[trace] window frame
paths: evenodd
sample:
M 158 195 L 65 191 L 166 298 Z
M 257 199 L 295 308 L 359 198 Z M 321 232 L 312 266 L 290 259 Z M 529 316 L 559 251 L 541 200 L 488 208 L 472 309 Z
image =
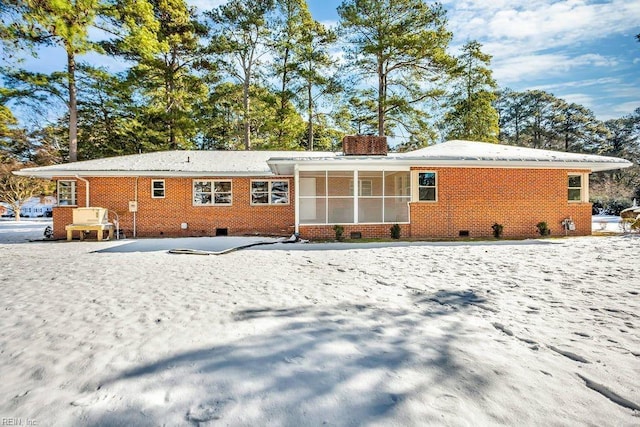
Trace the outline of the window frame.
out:
M 249 194 L 251 206 L 287 206 L 291 204 L 291 194 L 290 187 L 291 189 L 290 181 L 286 179 L 252 179 L 250 182 L 250 194 Z M 287 196 L 287 203 L 273 203 L 273 193 L 284 193 L 280 191 L 273 191 L 273 183 L 286 183 L 287 187 L 286 198 Z M 268 199 L 268 203 L 258 203 L 254 202 L 254 194 L 257 193 L 262 194 L 266 194 Z M 254 192 L 254 183 L 258 182 L 266 182 L 268 187 L 266 192 L 264 191 Z
M 166 184 L 164 179 L 152 179 L 151 182 L 151 198 L 156 199 L 164 199 L 166 196 Z M 160 190 L 154 187 L 154 184 L 161 182 L 162 186 L 161 190 L 162 192 L 162 196 L 156 196 L 155 193 L 156 190 Z
M 378 197 L 373 195 L 373 180 L 365 178 L 363 179 L 358 179 L 359 186 L 358 191 L 357 197 Z M 349 185 L 349 190 L 350 194 L 353 194 L 353 190 L 354 180 L 350 178 Z M 368 190 L 368 194 L 363 194 L 365 193 L 364 189 Z M 365 182 L 367 183 L 365 186 Z
M 56 207 L 72 207 L 77 206 L 77 180 L 58 180 L 56 184 Z M 70 194 L 71 198 L 70 203 L 66 204 L 60 204 L 61 200 L 60 195 L 61 194 L 60 187 L 60 183 L 69 183 L 71 188 Z
M 587 175 L 583 173 L 568 173 L 567 178 L 567 201 L 570 203 L 580 203 L 585 202 L 585 194 L 587 190 L 586 180 L 589 177 L 584 175 Z M 580 187 L 571 186 L 571 179 L 576 177 L 580 178 Z M 570 198 L 570 194 L 572 191 L 579 190 L 579 197 L 576 199 Z
M 195 207 L 203 207 L 216 206 L 220 207 L 222 206 L 227 207 L 233 205 L 233 181 L 229 179 L 192 179 L 192 205 Z M 211 192 L 198 192 L 201 193 L 209 193 L 211 196 L 211 201 L 208 203 L 198 203 L 196 200 L 196 183 L 209 183 L 211 188 Z M 229 183 L 229 191 L 216 191 L 216 183 Z M 222 195 L 227 193 L 229 196 L 229 203 L 221 202 L 216 202 L 216 195 Z
M 438 183 L 439 179 L 437 171 L 425 170 L 416 171 L 415 178 L 415 201 L 422 203 L 434 203 L 438 202 Z M 430 186 L 426 186 L 420 185 L 420 174 L 434 174 L 434 185 Z M 434 191 L 434 199 L 420 199 L 420 191 L 422 188 L 433 189 Z

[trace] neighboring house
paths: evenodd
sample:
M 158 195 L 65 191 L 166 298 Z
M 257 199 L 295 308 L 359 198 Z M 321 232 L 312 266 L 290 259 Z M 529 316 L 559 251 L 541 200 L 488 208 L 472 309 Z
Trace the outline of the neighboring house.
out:
M 358 232 L 363 237 L 388 237 L 391 225 L 400 224 L 402 237 L 425 238 L 487 237 L 492 235 L 492 224 L 497 223 L 504 225 L 503 237 L 531 237 L 537 235 L 536 224 L 545 221 L 554 234 L 591 235 L 591 205 L 589 201 L 589 173 L 628 167 L 632 163 L 618 158 L 551 151 L 467 141 L 451 141 L 406 153 L 386 153 L 386 138 L 360 136 L 344 138 L 345 153 L 289 151 L 169 151 L 109 158 L 20 170 L 17 174 L 57 180 L 58 206 L 53 209 L 54 233 L 59 239 L 65 235 L 65 225 L 72 223 L 72 208 L 77 207 L 103 207 L 109 209 L 111 221 L 116 217 L 129 236 L 198 236 L 260 234 L 289 235 L 297 231 L 304 238 L 333 238 L 335 224 L 343 225 L 346 237 Z
M 53 208 L 56 206 L 57 202 L 55 197 L 51 196 L 45 196 L 43 197 L 33 197 L 28 200 L 20 209 L 20 215 L 24 218 L 28 218 L 51 217 Z
M 28 218 L 51 217 L 53 208 L 57 203 L 55 197 L 49 196 L 40 197 L 36 196 L 32 197 L 23 204 L 20 209 L 20 216 L 23 218 Z M 14 217 L 13 209 L 5 203 L 1 203 L 0 206 L 0 215 L 4 217 Z

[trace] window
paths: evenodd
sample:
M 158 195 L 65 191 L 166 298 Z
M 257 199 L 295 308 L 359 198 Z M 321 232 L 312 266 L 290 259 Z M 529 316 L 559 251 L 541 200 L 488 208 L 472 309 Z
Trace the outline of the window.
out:
M 364 197 L 368 197 L 373 195 L 372 192 L 372 180 L 364 180 L 360 179 L 359 182 L 359 191 L 358 195 Z M 353 194 L 353 180 L 349 180 L 349 190 L 350 194 Z
M 418 193 L 420 201 L 437 201 L 437 194 L 436 190 L 437 186 L 437 180 L 435 172 L 418 172 Z
M 231 181 L 219 181 L 208 180 L 204 181 L 193 181 L 193 195 L 194 205 L 232 205 L 232 186 Z
M 58 181 L 57 195 L 58 197 L 58 206 L 76 206 L 76 181 Z
M 152 198 L 164 198 L 165 196 L 165 181 L 163 180 L 152 180 Z
M 568 201 L 582 201 L 582 175 L 568 175 Z
M 289 204 L 289 181 L 251 181 L 251 203 L 255 205 L 266 204 Z

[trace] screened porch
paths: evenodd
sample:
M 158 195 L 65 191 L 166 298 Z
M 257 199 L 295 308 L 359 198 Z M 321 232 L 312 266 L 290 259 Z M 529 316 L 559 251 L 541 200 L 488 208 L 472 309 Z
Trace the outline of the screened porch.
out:
M 410 171 L 344 171 L 326 170 L 324 171 L 300 171 L 297 197 L 299 205 L 299 223 L 303 225 L 365 223 L 363 224 L 390 223 L 409 223 L 409 204 L 411 196 Z

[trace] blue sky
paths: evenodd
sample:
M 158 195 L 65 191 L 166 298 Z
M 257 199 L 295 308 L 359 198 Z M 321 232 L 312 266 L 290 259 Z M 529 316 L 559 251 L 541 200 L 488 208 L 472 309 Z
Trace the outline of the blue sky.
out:
M 590 108 L 600 120 L 617 118 L 630 113 L 640 106 L 640 44 L 634 36 L 640 32 L 640 0 L 585 1 L 581 0 L 440 0 L 447 11 L 449 28 L 453 33 L 452 54 L 468 40 L 477 40 L 483 44 L 485 52 L 493 55 L 492 68 L 499 87 L 521 91 L 532 89 L 544 90 L 570 102 L 575 102 Z M 337 7 L 342 0 L 307 0 L 310 10 L 315 19 L 329 25 L 335 25 L 338 21 Z M 64 67 L 64 56 L 61 51 L 45 51 L 38 60 L 28 60 L 27 65 L 34 70 L 50 72 Z M 226 0 L 186 0 L 201 10 L 211 9 L 227 1 Z M 104 62 L 104 58 L 93 55 L 87 58 L 90 63 Z
M 548 91 L 557 97 L 589 107 L 601 120 L 620 117 L 640 107 L 640 43 L 634 38 L 640 31 L 640 0 L 581 1 L 525 0 L 440 0 L 447 11 L 450 29 L 453 33 L 452 53 L 469 40 L 476 40 L 483 44 L 485 52 L 493 55 L 492 68 L 499 85 L 519 91 L 538 89 Z M 334 24 L 339 19 L 336 10 L 341 0 L 307 0 L 315 20 Z

